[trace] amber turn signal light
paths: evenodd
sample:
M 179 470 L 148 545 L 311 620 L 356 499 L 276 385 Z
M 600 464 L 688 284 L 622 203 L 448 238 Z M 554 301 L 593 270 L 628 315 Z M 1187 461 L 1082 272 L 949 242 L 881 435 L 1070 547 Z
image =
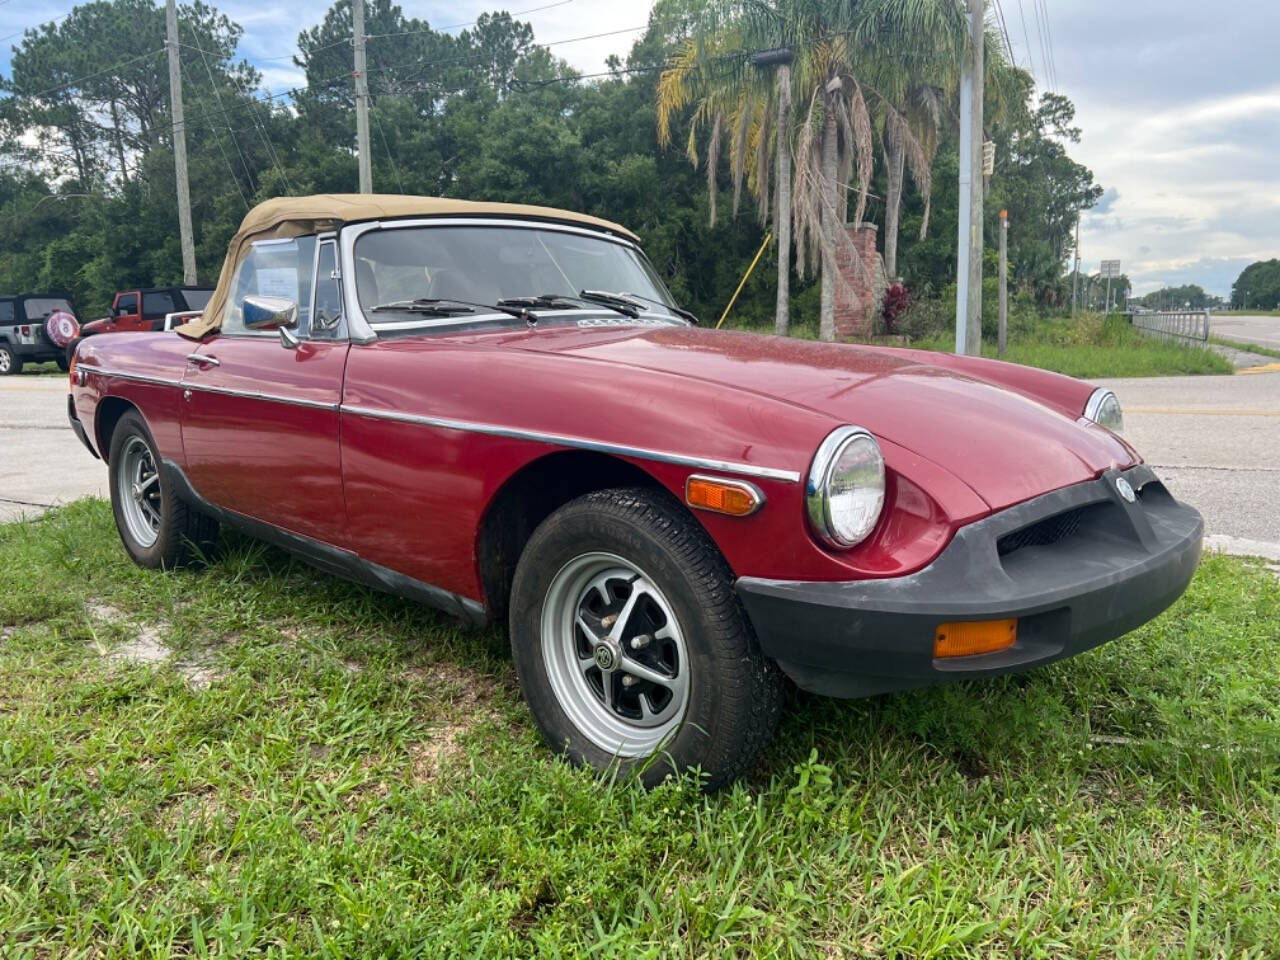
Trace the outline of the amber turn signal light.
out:
M 759 509 L 764 502 L 764 495 L 757 487 L 747 482 L 695 475 L 689 477 L 686 483 L 686 503 L 692 507 L 733 516 L 747 516 Z
M 1017 638 L 1017 619 L 986 621 L 962 621 L 942 623 L 935 632 L 934 658 L 963 657 L 994 652 L 1014 646 Z

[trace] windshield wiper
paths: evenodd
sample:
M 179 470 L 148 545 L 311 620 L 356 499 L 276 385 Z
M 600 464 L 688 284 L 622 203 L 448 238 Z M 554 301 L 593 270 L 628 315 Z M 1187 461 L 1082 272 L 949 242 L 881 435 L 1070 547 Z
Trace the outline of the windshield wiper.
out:
M 690 312 L 666 303 L 657 299 L 629 292 L 615 292 L 587 289 L 580 292 L 581 299 L 604 304 L 628 304 L 643 309 L 646 305 L 651 304 L 658 306 L 695 325 L 699 325 L 697 318 Z
M 622 301 L 612 298 L 604 299 L 562 294 L 541 294 L 537 296 L 528 296 L 505 298 L 499 301 L 500 304 L 512 306 L 542 306 L 552 309 L 561 308 L 565 306 L 581 308 L 583 304 L 603 306 L 621 315 L 635 320 L 639 315 L 639 310 L 644 305 L 628 301 Z
M 473 313 L 478 309 L 502 313 L 533 323 L 537 321 L 537 316 L 524 309 L 518 309 L 507 305 L 506 301 L 501 301 L 497 304 L 487 304 L 451 298 L 420 298 L 411 300 L 395 301 L 377 305 L 371 308 L 371 312 L 384 311 L 419 313 L 437 316 L 452 316 L 465 313 Z

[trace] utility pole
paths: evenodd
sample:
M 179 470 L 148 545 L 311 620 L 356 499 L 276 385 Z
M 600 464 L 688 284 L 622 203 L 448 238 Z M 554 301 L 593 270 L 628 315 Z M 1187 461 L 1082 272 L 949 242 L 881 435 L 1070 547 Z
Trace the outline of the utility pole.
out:
M 1072 300 L 1072 316 L 1074 317 L 1076 313 L 1079 283 L 1079 269 L 1080 265 L 1079 242 L 1080 212 L 1078 209 L 1077 214 L 1077 220 L 1075 228 L 1075 241 L 1073 250 L 1074 264 Z
M 168 61 L 173 131 L 173 146 L 175 162 L 176 184 L 184 283 L 191 286 L 197 283 L 197 277 L 193 238 L 185 134 L 185 125 L 181 83 L 176 0 L 166 0 L 166 21 Z
M 355 84 L 356 88 L 356 114 L 359 163 L 359 193 L 372 193 L 372 183 L 368 113 L 368 92 L 366 72 L 364 18 L 364 0 L 354 0 L 352 5 L 353 17 Z
M 1000 216 L 999 256 L 998 277 L 999 300 L 998 327 L 998 354 L 1002 359 L 1005 353 L 1007 338 L 1007 251 L 1008 217 L 1007 210 L 1001 209 Z
M 983 220 L 983 183 L 981 175 L 983 143 L 984 45 L 985 37 L 984 0 L 967 0 L 971 43 L 970 58 L 963 64 L 960 91 L 959 204 L 958 231 L 956 353 L 978 356 L 981 346 Z

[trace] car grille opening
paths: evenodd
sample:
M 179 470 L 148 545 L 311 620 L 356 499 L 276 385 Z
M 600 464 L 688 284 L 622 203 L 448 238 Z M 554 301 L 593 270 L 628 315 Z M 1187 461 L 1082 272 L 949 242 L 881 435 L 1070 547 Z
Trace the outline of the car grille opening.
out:
M 1003 557 L 1025 547 L 1051 545 L 1077 533 L 1088 508 L 1076 508 L 1044 519 L 1028 526 L 1000 537 L 997 541 L 997 551 L 999 556 Z

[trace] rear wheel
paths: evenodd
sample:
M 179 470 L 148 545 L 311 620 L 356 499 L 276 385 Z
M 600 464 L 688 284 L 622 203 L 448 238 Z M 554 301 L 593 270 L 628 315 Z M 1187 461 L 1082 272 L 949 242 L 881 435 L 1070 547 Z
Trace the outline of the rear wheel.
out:
M 159 468 L 160 460 L 150 433 L 140 415 L 132 411 L 121 416 L 112 435 L 109 458 L 109 487 L 116 524 L 127 553 L 141 566 L 152 568 L 173 567 L 199 561 L 209 554 L 217 533 L 217 522 L 195 510 L 177 497 Z
M 21 372 L 23 365 L 23 358 L 17 355 L 9 344 L 5 342 L 0 342 L 0 376 L 15 375 Z
M 547 741 L 574 761 L 603 769 L 616 759 L 625 768 L 636 768 L 643 783 L 653 785 L 672 772 L 699 767 L 709 790 L 721 787 L 749 771 L 773 734 L 781 704 L 781 677 L 776 667 L 762 655 L 732 586 L 732 574 L 706 532 L 666 494 L 638 488 L 592 492 L 556 511 L 535 531 L 519 561 L 512 592 L 511 639 L 519 679 L 533 714 Z
M 68 356 L 64 354 L 55 358 L 55 361 L 61 371 L 66 372 L 70 370 L 70 361 Z

